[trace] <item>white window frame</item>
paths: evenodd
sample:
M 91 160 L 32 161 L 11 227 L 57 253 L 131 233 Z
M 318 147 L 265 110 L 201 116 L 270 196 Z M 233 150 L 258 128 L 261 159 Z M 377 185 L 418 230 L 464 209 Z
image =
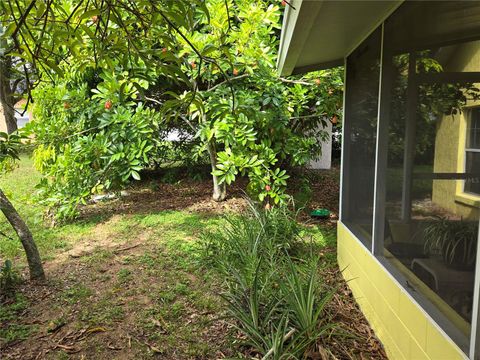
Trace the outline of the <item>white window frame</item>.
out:
M 422 294 L 408 287 L 408 281 L 383 255 L 385 196 L 385 179 L 381 175 L 385 165 L 384 145 L 380 140 L 387 129 L 385 122 L 387 104 L 389 100 L 384 83 L 389 81 L 384 62 L 384 44 L 383 27 L 388 16 L 378 23 L 382 28 L 380 72 L 378 111 L 377 136 L 375 168 L 375 180 L 372 239 L 371 249 L 367 249 L 387 272 L 391 275 L 418 306 L 425 315 L 446 337 L 451 339 L 465 354 L 470 360 L 480 360 L 480 245 L 477 248 L 477 258 L 473 294 L 473 303 L 471 329 L 470 336 L 466 336 L 441 313 L 431 301 Z M 348 180 L 345 176 L 345 171 L 350 165 L 345 153 L 349 146 L 348 141 L 349 130 L 348 121 L 348 106 L 344 90 L 344 124 L 342 128 L 342 155 L 340 184 L 340 221 L 344 222 L 345 212 L 345 206 L 348 199 L 345 193 L 345 184 Z M 345 75 L 348 71 L 346 58 L 378 27 L 374 27 L 370 34 L 356 44 L 344 59 Z M 361 245 L 366 246 L 353 232 L 352 234 Z M 480 228 L 477 241 L 480 244 Z M 349 86 L 345 76 L 345 87 Z M 389 15 L 395 12 L 396 6 Z M 472 196 L 477 195 L 472 193 L 466 193 Z M 466 142 L 464 148 L 466 152 Z
M 466 135 L 465 139 L 464 162 L 464 170 L 466 173 L 467 169 L 467 154 L 470 153 L 480 153 L 480 147 L 478 148 L 471 148 L 467 147 L 468 142 L 469 140 L 471 128 L 472 117 L 471 113 L 474 111 L 478 111 L 480 114 L 480 106 L 476 106 L 472 107 L 469 107 L 468 110 L 469 116 L 467 116 L 466 123 Z M 463 193 L 471 196 L 478 197 L 480 200 L 480 193 L 478 193 L 466 190 L 466 180 L 464 180 L 463 183 Z

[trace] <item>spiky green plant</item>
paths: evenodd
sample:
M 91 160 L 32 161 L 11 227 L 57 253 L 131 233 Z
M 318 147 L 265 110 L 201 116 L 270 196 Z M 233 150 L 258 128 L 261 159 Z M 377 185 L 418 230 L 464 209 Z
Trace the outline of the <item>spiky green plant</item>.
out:
M 424 242 L 424 246 L 427 254 L 437 254 L 442 255 L 444 262 L 449 266 L 463 270 L 468 270 L 473 269 L 476 259 L 476 251 L 478 239 L 478 222 L 459 220 L 450 220 L 446 218 L 438 217 L 438 220 L 429 222 L 421 234 Z
M 226 219 L 226 225 L 218 232 L 205 236 L 205 253 L 208 259 L 213 260 L 225 279 L 225 290 L 223 296 L 227 303 L 230 317 L 234 320 L 233 324 L 243 336 L 245 345 L 266 359 L 293 359 L 302 358 L 318 338 L 324 335 L 335 326 L 322 316 L 333 294 L 333 290 L 325 290 L 321 280 L 317 275 L 319 267 L 318 259 L 307 253 L 305 261 L 295 261 L 290 254 L 301 241 L 299 237 L 300 227 L 296 221 L 294 213 L 283 207 L 267 211 L 250 204 L 249 212 L 240 216 L 231 216 Z

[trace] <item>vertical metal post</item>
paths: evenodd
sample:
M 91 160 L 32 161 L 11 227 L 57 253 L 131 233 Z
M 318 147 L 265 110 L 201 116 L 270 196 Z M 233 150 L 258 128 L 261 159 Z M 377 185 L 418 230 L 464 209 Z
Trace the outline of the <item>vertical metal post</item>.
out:
M 348 68 L 347 63 L 347 56 L 344 60 L 344 83 L 343 106 L 342 136 L 341 163 L 340 190 L 340 208 L 339 219 L 342 221 L 349 216 L 349 195 L 350 179 L 349 175 L 350 157 L 350 140 L 351 130 L 350 121 L 348 121 L 348 111 L 347 107 L 348 103 L 347 94 L 347 74 Z
M 478 332 L 478 328 L 480 321 L 480 311 L 479 307 L 480 295 L 480 218 L 479 220 L 479 231 L 477 241 L 477 243 L 475 273 L 474 283 L 473 302 L 471 325 L 470 342 L 470 349 L 469 358 L 473 360 L 480 360 L 480 333 Z M 480 207 L 479 210 L 479 216 L 480 214 Z
M 403 170 L 402 193 L 402 220 L 406 222 L 411 219 L 412 198 L 412 179 L 415 154 L 416 115 L 417 111 L 418 91 L 418 85 L 416 79 L 416 56 L 415 52 L 411 52 L 409 58 L 407 94 L 406 124 L 405 137 L 404 162 Z
M 382 35 L 380 73 L 379 95 L 378 108 L 375 172 L 374 197 L 373 231 L 372 238 L 372 251 L 374 255 L 382 255 L 384 246 L 385 227 L 386 215 L 385 217 L 386 199 L 386 185 L 388 153 L 390 114 L 391 93 L 393 72 L 392 61 L 392 55 L 384 52 L 384 25 L 382 25 Z

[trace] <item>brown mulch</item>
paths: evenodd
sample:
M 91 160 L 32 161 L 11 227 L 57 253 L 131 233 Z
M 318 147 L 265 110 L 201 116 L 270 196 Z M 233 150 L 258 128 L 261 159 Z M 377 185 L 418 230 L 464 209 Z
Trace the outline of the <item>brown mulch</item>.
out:
M 174 184 L 163 183 L 155 181 L 148 184 L 142 183 L 123 192 L 121 196 L 109 201 L 102 201 L 83 207 L 81 210 L 80 220 L 92 218 L 96 216 L 107 217 L 116 214 L 150 214 L 165 211 L 172 211 L 181 210 L 191 212 L 200 212 L 217 214 L 242 211 L 246 205 L 244 189 L 246 185 L 246 181 L 241 179 L 231 186 L 228 190 L 228 196 L 226 200 L 222 202 L 216 202 L 211 199 L 212 191 L 211 183 L 209 180 L 201 181 L 196 181 L 187 179 Z
M 339 268 L 336 266 L 332 268 L 324 268 L 322 274 L 324 279 L 329 286 L 337 290 L 327 308 L 327 313 L 330 320 L 338 325 L 337 331 L 345 333 L 345 337 L 334 337 L 330 339 L 320 339 L 320 345 L 324 348 L 330 350 L 333 356 L 338 359 L 387 359 L 387 356 L 381 343 L 374 333 L 355 300 L 351 291 L 343 277 Z M 322 252 L 321 257 L 330 254 L 336 255 L 336 249 L 332 248 L 328 248 Z
M 311 192 L 311 196 L 303 211 L 300 213 L 299 220 L 305 223 L 313 223 L 332 228 L 336 228 L 336 223 L 338 219 L 339 207 L 339 185 L 340 171 L 338 167 L 334 167 L 329 170 L 308 170 L 302 175 L 307 179 Z M 287 192 L 295 197 L 299 193 L 303 191 L 300 175 L 292 175 Z M 329 219 L 311 219 L 309 212 L 316 209 L 327 209 L 331 213 Z

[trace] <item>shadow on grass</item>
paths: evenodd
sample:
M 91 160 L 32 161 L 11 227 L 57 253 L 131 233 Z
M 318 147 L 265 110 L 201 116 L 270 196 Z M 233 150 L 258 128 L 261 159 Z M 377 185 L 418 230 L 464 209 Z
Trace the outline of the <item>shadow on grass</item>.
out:
M 216 202 L 212 200 L 212 186 L 210 180 L 196 181 L 188 179 L 172 184 L 164 183 L 154 180 L 140 183 L 136 186 L 126 190 L 125 195 L 111 200 L 99 202 L 82 207 L 80 217 L 75 221 L 82 223 L 96 223 L 104 221 L 114 215 L 146 215 L 155 214 L 165 211 L 184 211 L 215 214 L 230 210 L 236 211 L 244 207 L 244 198 L 243 185 L 241 182 L 230 187 L 227 200 L 223 202 Z

